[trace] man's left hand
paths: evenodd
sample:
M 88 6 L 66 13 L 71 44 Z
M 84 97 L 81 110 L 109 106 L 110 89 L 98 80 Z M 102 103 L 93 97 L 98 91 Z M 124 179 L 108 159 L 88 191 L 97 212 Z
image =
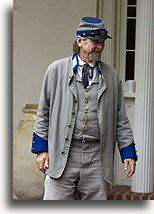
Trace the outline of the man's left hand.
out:
M 128 158 L 124 160 L 124 170 L 127 171 L 128 170 L 128 166 L 130 166 L 130 170 L 126 176 L 128 178 L 132 176 L 135 172 L 136 163 L 133 158 Z

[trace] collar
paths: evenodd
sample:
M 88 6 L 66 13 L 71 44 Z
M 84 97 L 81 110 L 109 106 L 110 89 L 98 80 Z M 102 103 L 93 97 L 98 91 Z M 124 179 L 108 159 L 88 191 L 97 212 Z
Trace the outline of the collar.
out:
M 72 57 L 73 68 L 73 72 L 75 72 L 76 71 L 78 66 L 80 65 L 84 65 L 85 64 L 80 58 L 78 55 L 78 54 L 75 53 Z M 96 64 L 96 67 L 99 73 L 102 75 L 101 69 L 100 66 L 100 62 L 99 60 Z M 90 63 L 89 62 L 90 66 L 94 67 L 95 63 Z

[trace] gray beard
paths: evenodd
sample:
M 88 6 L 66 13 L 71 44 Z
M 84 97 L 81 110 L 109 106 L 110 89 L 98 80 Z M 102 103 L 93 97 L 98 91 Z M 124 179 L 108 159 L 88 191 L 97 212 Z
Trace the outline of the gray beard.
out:
M 101 54 L 98 56 L 93 56 L 93 54 L 91 52 L 88 57 L 90 61 L 97 62 L 101 59 Z

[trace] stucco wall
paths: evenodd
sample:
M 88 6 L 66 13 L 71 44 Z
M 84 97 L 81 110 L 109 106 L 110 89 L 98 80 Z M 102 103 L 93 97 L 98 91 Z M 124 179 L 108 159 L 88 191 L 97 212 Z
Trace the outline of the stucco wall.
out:
M 86 16 L 96 16 L 97 0 L 24 0 L 14 0 L 13 23 L 13 93 L 13 127 L 15 129 L 22 115 L 22 109 L 25 104 L 36 104 L 38 103 L 41 86 L 45 70 L 50 63 L 55 60 L 61 58 L 68 56 L 72 54 L 72 43 L 75 37 L 76 28 L 80 21 L 81 17 Z

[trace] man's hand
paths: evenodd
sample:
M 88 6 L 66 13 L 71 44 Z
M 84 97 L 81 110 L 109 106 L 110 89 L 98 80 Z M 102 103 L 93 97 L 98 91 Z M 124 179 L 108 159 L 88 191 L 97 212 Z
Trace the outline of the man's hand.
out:
M 128 170 L 128 166 L 130 166 L 130 170 L 126 176 L 128 178 L 132 176 L 135 172 L 136 163 L 133 158 L 127 158 L 129 159 L 125 159 L 124 162 L 124 170 L 127 171 Z
M 48 152 L 39 152 L 37 155 L 36 160 L 38 169 L 44 173 L 45 171 L 45 169 L 49 167 L 49 159 Z

